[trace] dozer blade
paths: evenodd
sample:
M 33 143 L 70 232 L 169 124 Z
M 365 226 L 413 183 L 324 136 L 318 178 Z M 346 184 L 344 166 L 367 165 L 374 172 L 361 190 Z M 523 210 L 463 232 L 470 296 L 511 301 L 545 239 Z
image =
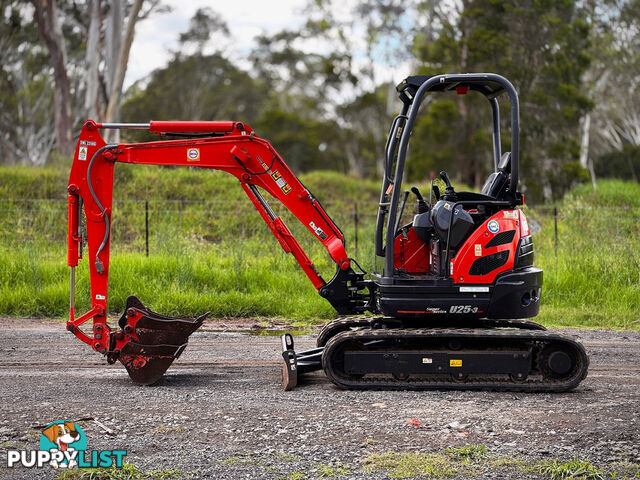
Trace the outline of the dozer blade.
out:
M 282 367 L 282 384 L 285 391 L 293 390 L 298 384 L 298 375 L 323 369 L 321 363 L 323 347 L 313 349 L 297 354 L 294 349 L 294 342 L 292 334 L 286 333 L 281 336 L 281 340 L 283 352 L 282 353 L 284 363 Z
M 206 313 L 196 318 L 177 318 L 161 315 L 150 310 L 135 295 L 127 298 L 125 312 L 118 322 L 123 332 L 115 333 L 114 340 L 125 338 L 129 340 L 118 350 L 111 351 L 108 358 L 112 364 L 117 359 L 124 365 L 132 381 L 139 384 L 148 385 L 156 383 L 163 375 L 175 359 L 179 357 L 187 346 L 189 336 L 200 327 L 210 313 Z

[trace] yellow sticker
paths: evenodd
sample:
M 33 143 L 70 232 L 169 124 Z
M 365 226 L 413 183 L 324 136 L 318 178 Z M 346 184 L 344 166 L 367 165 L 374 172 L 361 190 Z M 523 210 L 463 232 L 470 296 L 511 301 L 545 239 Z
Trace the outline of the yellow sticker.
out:
M 451 359 L 450 362 L 450 367 L 462 367 L 462 360 L 460 359 Z
M 432 358 L 427 357 L 423 357 L 425 358 L 422 358 L 422 363 L 425 364 L 431 364 L 433 362 Z
M 482 249 L 481 244 L 475 244 L 474 246 L 475 252 L 475 256 L 482 256 Z
M 504 212 L 503 210 L 504 218 L 518 219 L 518 215 L 517 210 L 509 211 L 505 210 Z
M 187 152 L 187 161 L 200 161 L 200 155 L 199 148 L 189 148 Z

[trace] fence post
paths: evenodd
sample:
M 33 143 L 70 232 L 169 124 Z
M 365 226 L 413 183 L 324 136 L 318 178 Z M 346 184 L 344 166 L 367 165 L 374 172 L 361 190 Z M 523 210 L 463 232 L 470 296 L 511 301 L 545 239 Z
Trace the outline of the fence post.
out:
M 146 255 L 148 258 L 149 254 L 149 205 L 148 200 L 145 200 L 145 247 Z
M 555 256 L 557 259 L 558 241 L 558 225 L 557 221 L 558 221 L 557 211 L 557 207 L 555 205 L 554 208 L 553 212 L 554 218 L 554 248 Z
M 354 204 L 354 219 L 355 241 L 355 257 L 357 260 L 358 256 L 358 205 L 357 200 Z

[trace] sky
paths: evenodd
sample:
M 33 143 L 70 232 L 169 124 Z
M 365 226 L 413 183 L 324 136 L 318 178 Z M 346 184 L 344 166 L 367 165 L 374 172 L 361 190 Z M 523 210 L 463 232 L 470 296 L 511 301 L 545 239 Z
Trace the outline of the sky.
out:
M 253 40 L 257 35 L 265 33 L 272 34 L 286 28 L 294 29 L 303 25 L 305 17 L 301 14 L 307 0 L 244 0 L 240 1 L 166 0 L 163 2 L 172 7 L 172 11 L 164 14 L 155 14 L 137 24 L 124 85 L 124 90 L 137 80 L 143 78 L 155 69 L 166 65 L 171 55 L 171 50 L 177 49 L 179 35 L 188 29 L 189 21 L 198 8 L 209 7 L 221 15 L 228 25 L 233 39 L 233 50 L 240 55 L 248 53 L 254 44 Z M 375 65 L 375 82 L 379 80 L 394 80 L 398 82 L 410 72 L 407 65 L 397 66 L 391 74 L 384 65 Z M 345 15 L 354 0 L 344 0 L 336 5 L 344 11 L 337 13 Z M 350 40 L 364 44 L 364 38 Z M 318 49 L 327 48 L 327 45 L 317 45 Z

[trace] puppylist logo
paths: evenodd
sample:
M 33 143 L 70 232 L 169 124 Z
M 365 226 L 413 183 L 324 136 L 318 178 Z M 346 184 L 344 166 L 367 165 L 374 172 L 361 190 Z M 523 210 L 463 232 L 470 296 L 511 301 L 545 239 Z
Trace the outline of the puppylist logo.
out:
M 66 420 L 59 420 L 48 425 L 42 432 L 40 437 L 39 450 L 9 450 L 7 454 L 7 467 L 23 466 L 29 468 L 42 468 L 49 465 L 55 468 L 84 468 L 111 467 L 122 468 L 123 460 L 128 453 L 124 450 L 87 450 L 87 441 L 86 436 L 82 429 L 77 423 Z

